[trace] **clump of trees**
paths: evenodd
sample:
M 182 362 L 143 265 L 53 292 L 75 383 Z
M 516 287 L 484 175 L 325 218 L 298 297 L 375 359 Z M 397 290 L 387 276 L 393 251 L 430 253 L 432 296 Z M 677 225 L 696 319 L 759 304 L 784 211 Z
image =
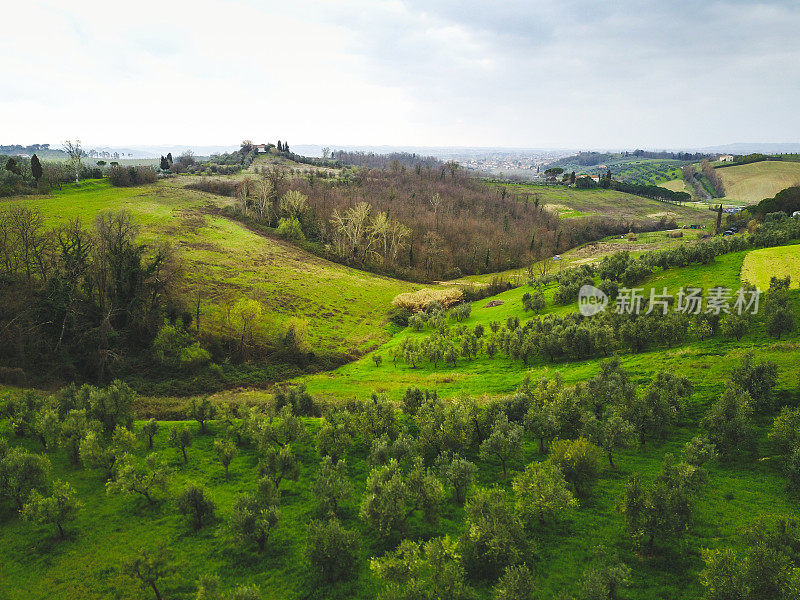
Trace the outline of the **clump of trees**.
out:
M 107 175 L 108 179 L 111 184 L 118 187 L 127 187 L 141 185 L 155 182 L 157 177 L 156 172 L 153 168 L 146 166 L 132 166 L 126 167 L 118 165 L 114 165 L 108 168 Z
M 137 240 L 137 229 L 127 212 L 100 213 L 90 230 L 75 221 L 48 230 L 38 211 L 20 206 L 13 206 L 0 212 L 0 276 L 5 284 L 0 287 L 0 322 L 6 341 L 0 348 L 0 358 L 5 364 L 32 372 L 49 371 L 60 377 L 103 379 L 120 368 L 128 356 L 137 354 L 140 347 L 150 345 L 164 317 L 180 309 L 176 286 L 180 271 L 169 246 L 148 247 Z

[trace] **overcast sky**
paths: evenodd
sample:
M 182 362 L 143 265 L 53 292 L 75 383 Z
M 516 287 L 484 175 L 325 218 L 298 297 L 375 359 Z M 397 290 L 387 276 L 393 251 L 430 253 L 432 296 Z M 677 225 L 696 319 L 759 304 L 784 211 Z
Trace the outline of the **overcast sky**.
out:
M 56 143 L 71 137 L 94 145 L 175 144 L 235 144 L 245 137 L 255 141 L 285 139 L 293 143 L 555 147 L 694 147 L 740 141 L 800 142 L 800 3 L 794 0 L 772 1 L 528 1 L 479 0 L 229 1 L 218 0 L 109 2 L 28 0 L 4 5 L 0 55 L 0 143 Z

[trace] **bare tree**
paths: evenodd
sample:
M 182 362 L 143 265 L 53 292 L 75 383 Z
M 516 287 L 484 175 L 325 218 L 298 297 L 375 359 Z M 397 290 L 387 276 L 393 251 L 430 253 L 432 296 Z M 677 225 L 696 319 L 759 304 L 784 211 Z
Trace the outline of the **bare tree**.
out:
M 429 202 L 434 212 L 435 222 L 435 228 L 438 232 L 438 213 L 443 201 L 442 197 L 439 193 L 435 193 L 429 198 Z
M 80 140 L 76 140 L 75 143 L 68 140 L 63 144 L 63 149 L 68 155 L 69 159 L 69 163 L 72 168 L 75 175 L 75 181 L 76 185 L 79 185 L 79 177 L 83 166 L 82 159 L 86 154 L 84 150 L 82 149 Z

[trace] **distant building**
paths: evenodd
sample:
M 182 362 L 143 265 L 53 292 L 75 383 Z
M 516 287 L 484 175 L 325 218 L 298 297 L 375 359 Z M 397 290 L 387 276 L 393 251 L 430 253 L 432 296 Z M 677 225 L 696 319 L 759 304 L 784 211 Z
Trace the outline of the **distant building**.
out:
M 721 162 L 734 162 L 735 158 L 733 155 L 720 155 L 718 159 Z
M 267 152 L 267 146 L 264 144 L 255 144 L 254 143 L 253 148 L 257 153 Z
M 794 211 L 792 215 L 792 217 L 796 217 L 800 216 L 800 211 Z

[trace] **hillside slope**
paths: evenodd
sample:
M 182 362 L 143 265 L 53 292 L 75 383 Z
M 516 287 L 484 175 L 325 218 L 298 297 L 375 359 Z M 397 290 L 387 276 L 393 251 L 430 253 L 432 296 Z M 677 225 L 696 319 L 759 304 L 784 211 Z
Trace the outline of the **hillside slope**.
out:
M 692 206 L 679 206 L 614 190 L 594 189 L 583 190 L 561 186 L 548 186 L 529 184 L 512 184 L 507 186 L 509 190 L 530 198 L 530 202 L 538 199 L 540 204 L 551 209 L 563 218 L 596 217 L 606 217 L 624 220 L 651 219 L 663 217 L 674 220 L 680 225 L 688 223 L 700 223 L 708 221 L 714 217 L 703 210 L 698 210 Z
M 790 162 L 765 161 L 739 166 L 717 169 L 717 173 L 721 176 L 726 192 L 725 198 L 732 201 L 747 203 L 756 203 L 763 199 L 772 197 L 778 192 L 786 188 L 800 183 L 800 163 Z
M 101 211 L 127 209 L 141 228 L 140 237 L 147 242 L 169 240 L 178 251 L 184 267 L 184 292 L 189 305 L 200 295 L 202 330 L 214 334 L 224 328 L 231 306 L 243 296 L 261 302 L 265 333 L 279 333 L 290 318 L 306 319 L 310 346 L 317 355 L 338 360 L 359 355 L 387 337 L 383 325 L 388 304 L 396 294 L 415 288 L 412 284 L 359 271 L 321 259 L 291 244 L 255 233 L 235 222 L 211 213 L 221 200 L 219 196 L 183 189 L 181 180 L 167 180 L 153 185 L 131 188 L 115 188 L 104 182 L 86 182 L 79 188 L 65 189 L 51 196 L 12 199 L 0 202 L 0 209 L 14 205 L 23 205 L 40 210 L 49 225 L 56 225 L 77 218 L 87 225 Z

